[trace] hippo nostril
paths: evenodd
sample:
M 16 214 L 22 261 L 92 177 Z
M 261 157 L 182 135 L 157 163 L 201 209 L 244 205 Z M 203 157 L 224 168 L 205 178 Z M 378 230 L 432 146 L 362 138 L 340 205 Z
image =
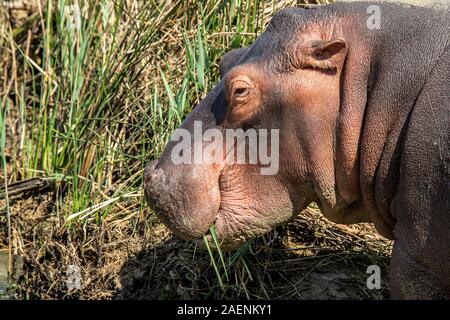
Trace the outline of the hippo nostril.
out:
M 145 167 L 144 172 L 144 179 L 145 181 L 149 181 L 155 176 L 156 170 L 155 171 L 158 160 L 152 160 L 154 161 L 150 161 Z
M 145 170 L 154 170 L 158 161 L 157 160 L 153 160 L 148 163 L 147 164 L 145 168 L 147 169 Z

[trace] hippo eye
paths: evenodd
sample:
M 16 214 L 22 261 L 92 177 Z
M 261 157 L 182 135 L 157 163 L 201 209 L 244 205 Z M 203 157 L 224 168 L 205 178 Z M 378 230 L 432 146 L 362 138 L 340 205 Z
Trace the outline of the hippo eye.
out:
M 242 102 L 248 98 L 248 97 L 252 92 L 251 90 L 253 89 L 252 82 L 248 77 L 241 75 L 239 75 L 232 78 L 233 79 L 228 79 L 229 82 L 228 82 L 227 86 L 230 90 L 230 99 L 234 100 L 236 102 Z
M 234 96 L 238 98 L 246 97 L 249 93 L 249 88 L 247 87 L 238 87 L 240 88 L 236 88 L 234 92 Z

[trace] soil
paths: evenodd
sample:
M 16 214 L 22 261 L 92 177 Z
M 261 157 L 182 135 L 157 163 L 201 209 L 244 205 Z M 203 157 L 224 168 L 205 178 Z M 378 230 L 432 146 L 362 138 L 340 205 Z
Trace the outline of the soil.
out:
M 44 190 L 39 194 L 27 195 L 11 199 L 11 215 L 13 230 L 12 249 L 22 260 L 21 272 L 16 284 L 9 291 L 10 298 L 27 299 L 211 299 L 215 298 L 242 299 L 384 299 L 389 297 L 388 265 L 391 247 L 391 242 L 384 239 L 368 224 L 346 226 L 334 224 L 323 218 L 317 208 L 311 207 L 300 214 L 295 220 L 265 236 L 254 240 L 240 260 L 228 268 L 229 279 L 221 289 L 208 253 L 189 242 L 177 238 L 151 214 L 142 213 L 124 221 L 105 222 L 101 224 L 89 223 L 82 225 L 67 226 L 54 210 L 54 194 Z M 382 278 L 381 289 L 368 290 L 366 283 L 368 276 L 366 272 L 368 265 L 380 265 Z M 7 236 L 5 219 L 3 214 L 0 218 L 0 250 L 7 249 Z M 73 268 L 79 271 L 79 286 L 70 286 Z M 225 260 L 230 259 L 234 253 L 225 253 Z

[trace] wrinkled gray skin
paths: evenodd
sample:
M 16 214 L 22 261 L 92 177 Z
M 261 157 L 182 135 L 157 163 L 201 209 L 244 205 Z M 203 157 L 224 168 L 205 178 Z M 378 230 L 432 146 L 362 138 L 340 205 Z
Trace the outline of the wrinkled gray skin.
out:
M 174 144 L 170 143 L 159 160 L 148 165 L 145 171 L 145 195 L 149 204 L 176 234 L 186 239 L 200 239 L 214 222 L 225 248 L 233 249 L 252 237 L 258 236 L 293 218 L 312 201 L 316 201 L 327 218 L 339 223 L 373 222 L 381 235 L 395 240 L 391 264 L 391 293 L 393 298 L 450 298 L 450 154 L 449 150 L 450 92 L 450 25 L 449 12 L 420 8 L 410 8 L 389 4 L 380 4 L 382 16 L 381 30 L 370 30 L 366 27 L 367 3 L 341 3 L 310 9 L 284 9 L 274 16 L 268 28 L 250 47 L 232 51 L 225 56 L 220 66 L 223 79 L 194 110 L 181 126 L 192 131 L 193 120 L 202 120 L 210 128 L 280 128 L 280 170 L 276 176 L 260 176 L 257 165 L 174 165 L 169 157 Z M 227 84 L 233 74 L 246 73 L 258 83 L 258 103 L 236 116 Z M 324 42 L 311 46 L 305 34 Z M 318 62 L 328 62 L 331 70 L 320 69 Z M 308 67 L 308 63 L 317 64 L 314 68 Z M 313 51 L 319 46 L 321 51 Z

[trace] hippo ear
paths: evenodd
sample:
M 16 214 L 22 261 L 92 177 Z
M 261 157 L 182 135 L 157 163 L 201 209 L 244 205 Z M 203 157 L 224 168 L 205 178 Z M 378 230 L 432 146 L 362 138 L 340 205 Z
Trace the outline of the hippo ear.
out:
M 219 64 L 219 71 L 221 79 L 229 70 L 230 70 L 239 63 L 240 60 L 245 54 L 248 50 L 248 48 L 238 48 L 240 49 L 235 49 L 225 54 Z
M 338 39 L 328 41 L 318 40 L 314 40 L 308 41 L 302 49 L 302 54 L 301 63 L 302 67 L 309 67 L 327 70 L 332 69 L 341 68 L 345 59 L 347 52 L 347 47 L 345 41 Z

